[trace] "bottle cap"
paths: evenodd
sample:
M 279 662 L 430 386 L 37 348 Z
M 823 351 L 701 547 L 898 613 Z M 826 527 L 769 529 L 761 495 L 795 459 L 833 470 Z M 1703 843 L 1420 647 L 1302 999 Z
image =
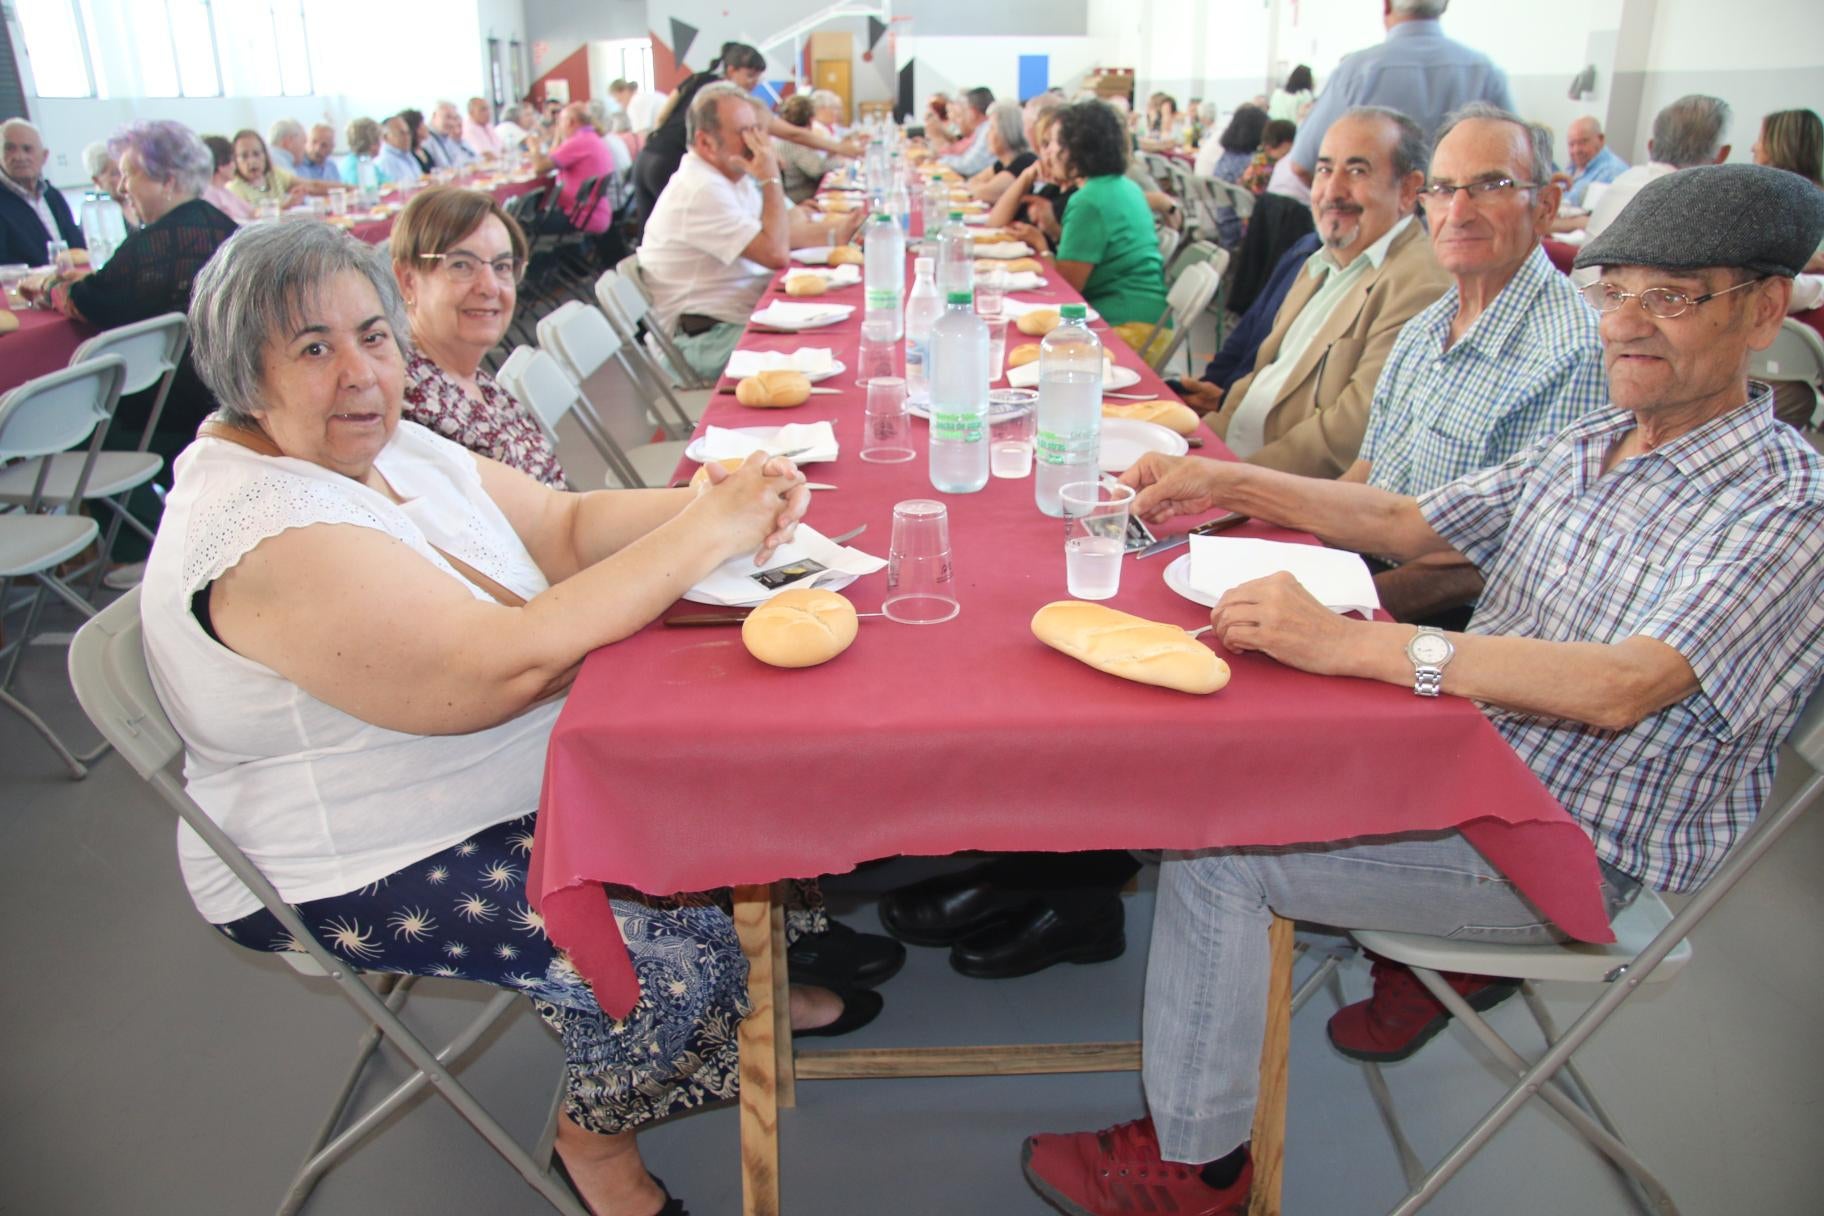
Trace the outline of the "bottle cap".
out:
M 952 290 L 947 293 L 947 304 L 952 305 L 972 306 L 974 294 L 970 291 L 962 291 Z
M 882 210 L 878 210 L 873 213 L 873 219 L 881 221 L 891 221 L 891 217 L 888 212 Z
M 1084 320 L 1087 314 L 1086 304 L 1063 304 L 1059 311 L 1062 320 Z
M 960 210 L 951 210 L 949 213 L 949 219 L 960 222 L 963 220 L 964 213 Z

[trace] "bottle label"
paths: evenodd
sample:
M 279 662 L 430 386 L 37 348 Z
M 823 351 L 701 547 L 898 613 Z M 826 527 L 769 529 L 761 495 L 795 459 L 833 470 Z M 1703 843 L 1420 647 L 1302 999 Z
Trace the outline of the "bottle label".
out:
M 1035 439 L 1035 458 L 1041 463 L 1054 466 L 1073 465 L 1086 463 L 1096 448 L 1100 430 L 1094 426 L 1064 431 L 1038 429 Z
M 900 293 L 894 288 L 883 289 L 867 288 L 865 292 L 865 306 L 867 311 L 884 311 L 897 309 L 900 299 Z
M 955 443 L 980 443 L 984 437 L 984 415 L 970 410 L 933 404 L 930 421 L 931 438 L 934 442 Z

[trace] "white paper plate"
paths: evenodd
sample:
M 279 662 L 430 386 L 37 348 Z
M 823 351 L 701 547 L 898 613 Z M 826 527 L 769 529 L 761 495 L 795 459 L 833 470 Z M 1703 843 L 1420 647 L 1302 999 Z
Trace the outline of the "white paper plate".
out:
M 1190 582 L 1191 568 L 1191 555 L 1187 552 L 1170 562 L 1163 572 L 1163 579 L 1168 588 L 1189 601 L 1211 608 L 1217 605 L 1217 598 L 1196 589 Z
M 1003 314 L 1012 320 L 1028 312 L 1046 309 L 1061 309 L 1063 302 L 1049 302 L 1014 298 L 1012 295 L 1003 299 Z M 1085 320 L 1092 323 L 1102 319 L 1098 311 L 1085 304 Z
M 997 242 L 978 247 L 973 250 L 975 257 L 1008 260 L 1021 257 L 1032 256 L 1035 250 L 1024 242 Z
M 841 361 L 833 359 L 829 367 L 823 371 L 811 373 L 804 373 L 811 383 L 816 384 L 829 380 L 846 372 L 847 368 Z M 780 370 L 793 370 L 791 369 L 776 369 Z
M 814 246 L 793 249 L 789 252 L 792 260 L 805 265 L 825 265 L 834 246 Z
M 1190 450 L 1186 438 L 1158 424 L 1134 419 L 1106 418 L 1102 420 L 1100 447 L 1100 468 L 1104 473 L 1117 474 L 1124 472 L 1148 452 L 1159 452 L 1169 455 L 1185 455 Z
M 782 427 L 762 427 L 730 428 L 751 437 L 757 450 L 762 449 L 771 450 Z M 684 451 L 685 458 L 698 463 L 704 463 L 706 459 L 703 448 L 704 436 L 698 436 L 691 441 Z M 820 461 L 794 458 L 795 464 L 816 463 Z
M 772 319 L 758 312 L 750 318 L 753 323 L 775 330 L 806 331 L 825 327 L 847 321 L 855 310 L 853 305 L 831 305 L 832 315 L 820 320 L 800 324 Z
M 688 589 L 679 598 L 689 602 L 729 608 L 755 607 L 769 599 L 778 592 L 765 589 L 756 583 L 754 597 L 737 604 L 727 604 L 717 600 L 695 598 Z M 848 586 L 857 580 L 857 575 L 838 574 L 816 584 L 818 589 L 836 591 Z
M 1103 392 L 1113 391 L 1132 386 L 1140 381 L 1140 375 L 1136 370 L 1123 366 L 1115 365 L 1106 369 L 1103 384 Z M 1039 379 L 1039 362 L 1035 360 L 1005 373 L 1010 387 L 1027 388 L 1037 387 Z

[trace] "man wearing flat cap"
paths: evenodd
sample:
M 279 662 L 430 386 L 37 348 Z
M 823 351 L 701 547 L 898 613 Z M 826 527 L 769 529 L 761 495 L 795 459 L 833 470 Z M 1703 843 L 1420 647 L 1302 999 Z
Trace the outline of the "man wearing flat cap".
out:
M 1460 554 L 1484 573 L 1487 585 L 1467 630 L 1457 634 L 1335 615 L 1284 574 L 1229 591 L 1211 613 L 1216 636 L 1230 651 L 1257 650 L 1302 670 L 1410 685 L 1417 696 L 1468 696 L 1592 839 L 1611 919 L 1645 886 L 1680 892 L 1703 882 L 1754 821 L 1770 785 L 1776 749 L 1824 672 L 1824 462 L 1794 431 L 1774 420 L 1768 387 L 1747 379 L 1749 355 L 1773 343 L 1794 277 L 1824 236 L 1824 196 L 1796 175 L 1755 165 L 1694 167 L 1650 182 L 1576 261 L 1600 272 L 1585 294 L 1598 311 L 1612 403 L 1504 462 L 1412 499 L 1365 486 L 1300 478 L 1242 463 L 1149 455 L 1122 479 L 1140 490 L 1134 508 L 1153 522 L 1218 506 L 1316 534 L 1339 547 L 1409 559 L 1432 553 Z M 1459 835 L 1343 846 L 1169 854 L 1162 865 L 1146 992 L 1144 1074 L 1149 1116 L 1112 1130 L 1033 1137 L 1025 1148 L 1027 1177 L 1065 1212 L 1120 1212 L 1144 1169 L 1153 1210 L 1244 1212 L 1251 1171 L 1247 1151 L 1265 1018 L 1270 914 L 1334 925 L 1521 943 L 1558 940 L 1558 932 Z M 1331 1042 L 1356 1058 L 1403 1059 L 1449 1020 L 1404 968 L 1376 962 L 1374 998 L 1342 1010 L 1329 1023 Z M 1510 991 L 1480 977 L 1452 977 L 1472 1007 L 1487 1009 Z M 1424 756 L 1414 756 L 1414 781 L 1425 781 Z

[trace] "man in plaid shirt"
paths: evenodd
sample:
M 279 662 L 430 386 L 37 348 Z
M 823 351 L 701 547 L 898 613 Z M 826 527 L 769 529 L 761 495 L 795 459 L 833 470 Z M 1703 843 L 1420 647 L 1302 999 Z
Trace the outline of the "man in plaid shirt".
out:
M 1611 918 L 1645 885 L 1679 891 L 1703 882 L 1757 815 L 1772 778 L 1775 750 L 1824 672 L 1824 460 L 1772 414 L 1770 390 L 1747 379 L 1749 356 L 1774 342 L 1796 276 L 1824 235 L 1824 196 L 1795 174 L 1741 164 L 1698 167 L 1652 181 L 1576 261 L 1600 271 L 1585 297 L 1598 312 L 1612 404 L 1506 461 L 1413 498 L 1362 485 L 1299 478 L 1241 463 L 1149 455 L 1124 476 L 1149 521 L 1221 507 L 1316 534 L 1339 547 L 1408 559 L 1453 554 L 1483 574 L 1487 585 L 1466 633 L 1343 617 L 1326 609 L 1287 574 L 1231 589 L 1211 613 L 1216 635 L 1227 649 L 1260 651 L 1301 670 L 1412 685 L 1416 694 L 1469 696 L 1593 840 Z M 1097 1133 L 1037 1136 L 1026 1143 L 1027 1177 L 1064 1212 L 1245 1211 L 1252 1168 L 1247 1153 L 1265 1018 L 1270 914 L 1346 926 L 1524 943 L 1558 940 L 1557 932 L 1467 842 L 1451 835 L 1340 846 L 1167 855 L 1161 873 L 1146 991 L 1144 1073 L 1150 1117 Z M 1449 1020 L 1403 968 L 1376 963 L 1374 999 L 1341 1010 L 1329 1023 L 1332 1043 L 1357 1058 L 1404 1059 Z M 1507 994 L 1479 976 L 1451 980 L 1480 1009 Z M 1132 1203 L 1142 1170 L 1150 1209 Z

